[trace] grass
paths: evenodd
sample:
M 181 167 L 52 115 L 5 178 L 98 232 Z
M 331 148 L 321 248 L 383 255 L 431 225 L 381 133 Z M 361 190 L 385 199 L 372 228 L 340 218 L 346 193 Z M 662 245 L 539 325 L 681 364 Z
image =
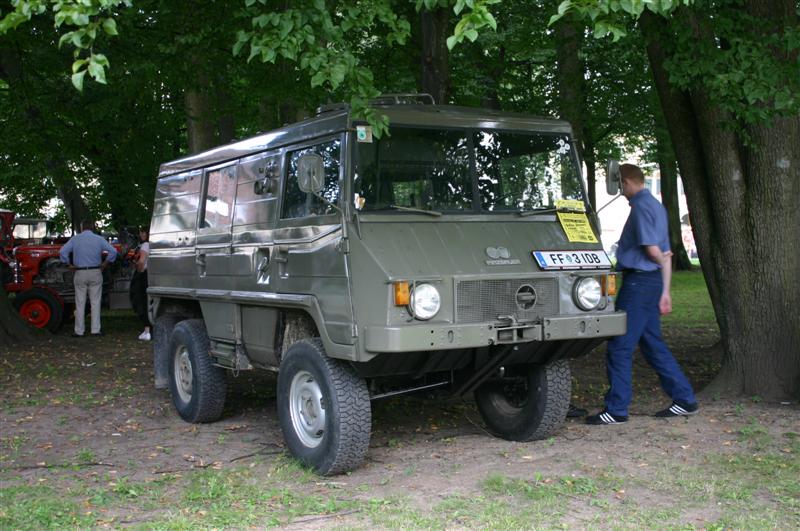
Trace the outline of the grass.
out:
M 457 528 L 523 529 L 534 528 L 705 528 L 711 530 L 735 528 L 800 528 L 800 430 L 767 428 L 748 412 L 759 400 L 754 396 L 733 407 L 732 447 L 703 449 L 691 463 L 651 458 L 647 473 L 627 473 L 621 469 L 584 465 L 585 456 L 561 455 L 575 471 L 548 475 L 497 467 L 499 472 L 451 486 L 456 491 L 423 496 L 402 486 L 432 471 L 411 460 L 367 481 L 353 477 L 321 478 L 284 454 L 220 471 L 211 467 L 141 480 L 132 475 L 96 473 L 84 464 L 103 458 L 101 451 L 87 446 L 84 438 L 75 433 L 69 442 L 74 445 L 61 464 L 28 476 L 0 469 L 0 529 L 31 529 L 117 527 L 129 526 L 139 529 L 275 528 L 296 522 L 312 527 L 453 529 Z M 31 363 L 39 354 L 27 353 L 24 357 L 12 356 L 0 371 L 20 391 L 8 392 L 5 407 L 29 405 L 92 407 L 117 401 L 124 407 L 126 398 L 142 390 L 127 370 L 108 376 L 109 361 L 75 354 L 75 361 L 55 371 L 52 363 Z M 713 313 L 700 272 L 676 273 L 673 290 L 674 313 L 665 319 L 665 325 L 686 334 L 696 334 L 699 329 L 717 331 Z M 414 400 L 401 400 L 380 404 L 377 418 L 426 417 L 431 404 Z M 7 465 L 24 452 L 35 451 L 31 437 L 9 431 L 0 435 L 0 464 Z M 109 313 L 103 328 L 133 330 L 135 323 L 129 313 Z M 412 445 L 406 435 L 388 431 L 385 446 L 399 453 Z M 486 459 L 515 459 L 530 451 L 519 446 L 509 446 L 490 455 Z M 63 381 L 90 369 L 99 379 L 76 388 L 63 385 Z M 438 425 L 464 415 L 460 405 L 436 409 Z M 209 452 L 229 443 L 238 434 L 223 432 L 210 439 Z M 556 452 L 562 438 L 536 443 L 541 451 Z M 466 461 L 455 458 L 442 475 L 459 473 Z M 69 426 L 71 418 L 56 412 L 52 418 L 53 425 Z M 634 461 L 644 461 L 648 453 L 644 448 L 631 448 Z M 141 463 L 129 462 L 125 468 L 142 472 Z M 461 440 L 444 437 L 438 442 L 451 445 Z M 94 367 L 83 367 L 82 361 L 97 361 Z M 706 520 L 694 520 L 699 512 Z
M 671 295 L 672 293 L 673 312 L 662 318 L 662 326 L 666 328 L 697 329 L 702 329 L 718 333 L 718 327 L 704 278 L 701 271 L 680 271 L 673 273 Z

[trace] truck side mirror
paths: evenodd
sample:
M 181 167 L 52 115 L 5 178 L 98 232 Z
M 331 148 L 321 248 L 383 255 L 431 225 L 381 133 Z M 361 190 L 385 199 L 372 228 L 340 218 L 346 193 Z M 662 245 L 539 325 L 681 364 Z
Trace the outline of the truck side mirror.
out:
M 608 195 L 618 195 L 621 191 L 621 175 L 618 161 L 613 159 L 608 159 L 606 170 L 606 187 Z
M 308 153 L 301 156 L 298 161 L 297 172 L 298 185 L 301 191 L 307 193 L 318 194 L 322 192 L 324 188 L 324 179 L 325 179 L 323 158 L 319 154 L 313 153 Z

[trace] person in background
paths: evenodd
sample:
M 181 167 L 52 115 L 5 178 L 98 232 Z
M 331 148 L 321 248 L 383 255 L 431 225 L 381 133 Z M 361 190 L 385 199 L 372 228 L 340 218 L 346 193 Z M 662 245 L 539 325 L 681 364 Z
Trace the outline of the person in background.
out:
M 632 398 L 632 365 L 634 349 L 639 346 L 646 360 L 657 372 L 662 387 L 672 400 L 671 406 L 656 413 L 655 417 L 677 417 L 697 414 L 699 408 L 691 385 L 662 338 L 660 316 L 672 312 L 670 289 L 671 275 L 671 260 L 666 211 L 659 201 L 645 188 L 644 176 L 640 168 L 631 164 L 620 165 L 622 193 L 629 201 L 631 210 L 622 233 L 617 251 L 617 269 L 623 272 L 623 283 L 616 300 L 616 308 L 627 311 L 627 329 L 626 334 L 609 339 L 607 351 L 607 372 L 610 386 L 605 398 L 605 410 L 586 418 L 586 424 L 607 425 L 628 422 L 628 405 Z
M 61 249 L 59 254 L 61 262 L 68 264 L 74 273 L 75 303 L 75 320 L 73 337 L 83 337 L 85 333 L 85 306 L 88 291 L 91 310 L 91 336 L 101 336 L 101 309 L 103 278 L 102 272 L 110 263 L 114 262 L 117 256 L 117 250 L 102 237 L 94 233 L 94 223 L 85 219 L 81 224 L 81 232 L 71 238 Z M 107 253 L 104 260 L 103 252 Z
M 140 244 L 135 256 L 134 265 L 135 269 L 133 275 L 130 285 L 130 298 L 133 309 L 144 325 L 144 331 L 138 336 L 138 340 L 151 341 L 150 324 L 148 314 L 148 308 L 147 289 L 148 285 L 147 272 L 147 265 L 150 252 L 149 231 L 147 228 L 140 228 L 139 232 Z

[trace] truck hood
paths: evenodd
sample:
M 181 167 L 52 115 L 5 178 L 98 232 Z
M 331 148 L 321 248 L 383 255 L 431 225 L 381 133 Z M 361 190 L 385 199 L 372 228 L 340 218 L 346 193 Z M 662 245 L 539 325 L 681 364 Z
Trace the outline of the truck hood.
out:
M 510 220 L 506 217 L 491 219 L 483 218 L 472 221 L 439 219 L 428 221 L 362 222 L 360 242 L 364 250 L 385 273 L 388 280 L 422 278 L 434 276 L 523 274 L 542 271 L 531 254 L 536 250 L 602 250 L 601 243 L 570 243 L 556 217 L 551 215 L 534 218 L 518 218 Z M 357 239 L 354 231 L 352 238 Z

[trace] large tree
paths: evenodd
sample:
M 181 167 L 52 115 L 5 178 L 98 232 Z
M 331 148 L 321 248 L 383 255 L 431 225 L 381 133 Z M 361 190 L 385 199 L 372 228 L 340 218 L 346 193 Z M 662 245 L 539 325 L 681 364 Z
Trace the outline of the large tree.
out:
M 728 0 L 697 2 L 671 10 L 672 3 L 645 4 L 607 0 L 588 0 L 562 3 L 564 12 L 574 9 L 592 19 L 598 34 L 623 32 L 618 15 L 624 13 L 639 17 L 640 30 L 647 40 L 647 50 L 662 108 L 685 184 L 698 250 L 720 328 L 724 352 L 722 369 L 710 388 L 716 392 L 773 397 L 800 396 L 800 323 L 794 307 L 800 300 L 800 264 L 795 247 L 800 238 L 800 211 L 795 204 L 800 192 L 800 35 L 797 6 L 793 0 L 778 0 L 768 3 L 757 0 Z

